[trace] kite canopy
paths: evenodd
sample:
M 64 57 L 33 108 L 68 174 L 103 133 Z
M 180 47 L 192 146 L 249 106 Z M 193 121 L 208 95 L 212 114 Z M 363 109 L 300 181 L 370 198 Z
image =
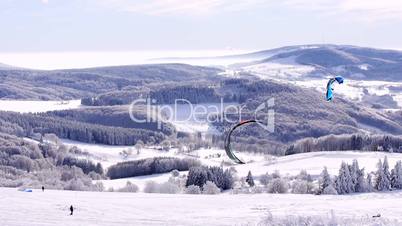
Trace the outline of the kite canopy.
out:
M 335 81 L 339 83 L 337 84 L 342 84 L 344 82 L 344 78 L 341 76 L 337 76 L 333 78 L 330 78 L 327 84 L 326 99 L 327 101 L 331 101 L 333 98 L 333 85 L 335 82 Z
M 341 76 L 336 76 L 335 79 L 339 84 L 342 84 L 344 82 L 344 78 Z
M 236 156 L 231 149 L 230 143 L 231 141 L 231 135 L 234 130 L 239 127 L 246 124 L 251 123 L 255 123 L 258 121 L 254 120 L 245 120 L 247 121 L 243 121 L 237 124 L 230 130 L 225 139 L 225 141 L 224 145 L 226 153 L 230 159 L 239 164 L 246 164 Z

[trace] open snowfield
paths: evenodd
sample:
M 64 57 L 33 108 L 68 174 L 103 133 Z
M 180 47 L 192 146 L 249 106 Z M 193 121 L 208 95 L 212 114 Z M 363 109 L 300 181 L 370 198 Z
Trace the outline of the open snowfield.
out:
M 353 159 L 357 159 L 361 168 L 365 168 L 366 173 L 376 170 L 378 160 L 387 156 L 390 166 L 393 167 L 397 161 L 402 159 L 402 154 L 398 153 L 372 152 L 341 151 L 325 152 L 315 152 L 277 157 L 268 155 L 249 153 L 238 153 L 239 158 L 244 160 L 248 163 L 242 165 L 236 164 L 232 164 L 226 155 L 224 150 L 218 149 L 202 149 L 186 153 L 179 153 L 178 150 L 173 148 L 168 151 L 161 151 L 153 147 L 142 148 L 138 155 L 134 148 L 129 146 L 114 146 L 90 144 L 83 143 L 66 140 L 61 140 L 67 145 L 71 146 L 73 145 L 90 154 L 87 158 L 95 162 L 101 162 L 106 169 L 111 165 L 124 161 L 162 156 L 176 157 L 183 158 L 187 157 L 199 159 L 204 165 L 213 166 L 221 166 L 222 162 L 224 167 L 234 167 L 237 171 L 239 176 L 246 176 L 249 170 L 256 177 L 267 173 L 272 173 L 278 170 L 283 175 L 287 175 L 291 176 L 299 174 L 301 170 L 305 170 L 310 174 L 317 177 L 322 171 L 324 166 L 328 167 L 328 172 L 333 175 L 337 174 L 342 162 L 352 163 Z M 111 187 L 116 188 L 124 187 L 127 181 L 134 183 L 142 190 L 145 185 L 148 181 L 153 181 L 161 183 L 168 181 L 170 173 L 111 180 L 101 180 L 106 189 Z M 123 159 L 119 152 L 133 148 L 133 154 L 126 159 Z M 183 175 L 188 172 L 182 172 Z
M 326 165 L 329 173 L 333 175 L 337 175 L 342 161 L 351 164 L 354 159 L 357 159 L 361 168 L 365 168 L 366 173 L 376 170 L 376 167 L 379 159 L 383 159 L 387 155 L 390 166 L 392 169 L 396 162 L 402 159 L 402 154 L 396 153 L 366 152 L 358 152 L 348 151 L 346 152 L 314 152 L 281 157 L 273 157 L 266 161 L 262 156 L 256 156 L 255 160 L 256 161 L 241 165 L 232 165 L 236 170 L 240 177 L 245 177 L 250 170 L 256 179 L 257 177 L 266 173 L 272 173 L 278 170 L 281 175 L 294 176 L 299 174 L 301 170 L 305 170 L 313 176 L 318 176 Z M 147 181 L 155 181 L 159 183 L 166 182 L 171 175 L 168 173 L 162 174 L 147 176 L 110 180 L 103 180 L 105 187 L 121 188 L 129 181 L 139 186 L 140 190 L 144 187 Z M 221 161 L 200 158 L 201 162 L 205 165 L 214 166 L 220 166 Z M 219 150 L 220 154 L 225 151 Z M 252 155 L 248 155 L 249 160 Z M 238 156 L 246 156 L 241 154 Z M 231 166 L 223 166 L 225 168 Z M 222 157 L 226 159 L 226 156 Z
M 81 102 L 80 100 L 58 101 L 36 101 L 14 100 L 0 100 L 0 110 L 5 111 L 10 111 L 24 113 L 35 113 L 59 110 L 73 109 L 81 107 Z
M 402 211 L 400 207 L 402 200 L 402 192 L 375 193 L 341 196 L 326 196 L 282 194 L 233 195 L 229 194 L 215 195 L 180 195 L 135 193 L 83 192 L 47 190 L 43 192 L 35 190 L 31 193 L 21 192 L 13 188 L 0 188 L 0 219 L 1 225 L 14 226 L 21 226 L 25 225 L 36 226 L 42 225 L 79 226 L 147 225 L 257 225 L 269 212 L 274 216 L 300 215 L 305 216 L 327 216 L 332 210 L 337 217 L 369 218 L 373 223 L 378 219 L 370 219 L 374 215 L 381 214 L 382 218 L 401 221 Z M 69 216 L 68 208 L 71 204 L 76 208 L 73 216 Z M 390 225 L 401 225 L 396 222 Z
M 247 162 L 247 164 L 233 164 L 226 155 L 225 151 L 220 149 L 202 149 L 186 153 L 179 153 L 177 149 L 173 148 L 168 151 L 161 151 L 153 147 L 142 148 L 139 155 L 132 146 L 113 146 L 93 144 L 89 144 L 67 140 L 62 140 L 63 143 L 69 146 L 75 146 L 91 154 L 87 158 L 95 162 L 100 162 L 106 168 L 119 162 L 160 156 L 184 158 L 187 157 L 199 159 L 204 165 L 213 166 L 220 166 L 224 161 L 224 167 L 234 167 L 237 171 L 239 176 L 246 176 L 249 170 L 255 176 L 259 176 L 267 173 L 272 173 L 277 170 L 283 175 L 295 175 L 299 174 L 301 170 L 305 170 L 311 175 L 316 176 L 320 174 L 324 166 L 328 167 L 328 172 L 333 175 L 336 175 L 342 162 L 352 163 L 353 159 L 357 159 L 361 168 L 364 167 L 366 172 L 375 171 L 379 159 L 383 159 L 387 155 L 390 166 L 393 167 L 396 162 L 402 159 L 402 154 L 398 153 L 372 152 L 341 151 L 323 152 L 315 152 L 298 154 L 278 157 L 267 155 L 251 153 L 238 153 L 237 156 Z M 147 176 L 102 181 L 106 188 L 112 187 L 117 188 L 123 187 L 127 181 L 133 182 L 142 189 L 147 181 L 166 182 L 171 175 L 167 173 Z M 133 154 L 125 160 L 120 154 L 122 150 L 133 149 Z

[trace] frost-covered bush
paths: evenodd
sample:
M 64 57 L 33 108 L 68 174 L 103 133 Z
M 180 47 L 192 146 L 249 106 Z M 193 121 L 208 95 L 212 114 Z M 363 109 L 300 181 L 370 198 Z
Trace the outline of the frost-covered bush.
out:
M 255 187 L 250 188 L 250 193 L 257 194 L 266 192 L 266 189 L 263 187 L 257 186 L 253 186 Z
M 259 179 L 260 183 L 265 186 L 267 186 L 271 178 L 271 176 L 267 173 L 262 175 L 261 175 Z
M 86 160 L 78 160 L 74 154 L 81 151 L 76 148 L 69 148 L 63 145 L 53 145 L 49 143 L 36 144 L 16 137 L 4 134 L 0 132 L 0 186 L 40 188 L 43 186 L 47 189 L 58 189 L 99 191 L 100 187 L 92 183 L 92 179 L 100 179 L 100 175 L 92 171 L 94 171 L 102 173 L 102 166 Z M 85 174 L 83 170 L 90 175 Z
M 173 177 L 178 177 L 180 174 L 180 172 L 176 169 L 172 171 L 171 174 Z
M 79 179 L 72 179 L 74 180 L 70 180 L 64 187 L 65 190 L 67 190 L 82 191 L 87 190 L 86 187 L 83 182 Z
M 169 182 L 165 182 L 161 184 L 159 184 L 157 185 L 157 189 L 158 193 L 171 194 L 175 194 L 180 193 L 180 187 L 177 185 L 173 183 Z
M 138 192 L 139 189 L 137 185 L 134 184 L 129 181 L 127 181 L 125 186 L 117 190 L 119 192 L 131 192 L 133 193 Z
M 102 178 L 103 177 L 99 174 L 93 171 L 92 171 L 87 175 L 93 180 L 101 180 Z
M 145 184 L 144 191 L 146 193 L 157 193 L 157 188 L 158 184 L 154 181 L 149 181 Z
M 310 182 L 314 181 L 313 180 L 310 174 L 308 174 L 306 170 L 301 170 L 299 174 L 296 177 L 296 179 L 302 180 Z
M 336 195 L 338 194 L 336 190 L 333 186 L 332 184 L 324 188 L 321 194 L 326 195 Z
M 287 193 L 288 187 L 288 186 L 287 182 L 283 179 L 279 178 L 274 178 L 276 179 L 271 180 L 269 184 L 268 183 L 268 187 L 267 191 L 270 193 Z
M 185 193 L 188 194 L 201 194 L 201 190 L 199 186 L 195 185 L 191 185 L 186 188 L 185 189 Z
M 293 181 L 291 188 L 291 192 L 295 194 L 312 194 L 313 188 L 313 187 L 312 183 L 307 181 L 298 179 L 298 180 Z
M 214 194 L 218 194 L 220 193 L 220 189 L 215 185 L 216 184 L 210 181 L 207 181 L 205 185 L 203 186 L 202 193 L 205 194 L 210 194 L 210 195 Z
M 165 182 L 161 184 L 157 183 L 153 181 L 148 181 L 150 182 L 147 182 L 144 188 L 144 192 L 147 193 L 159 193 L 172 194 L 176 194 L 180 192 L 180 187 L 177 185 L 173 183 L 169 182 Z
M 102 182 L 96 182 L 94 185 L 92 190 L 95 191 L 102 192 L 106 189 L 105 188 Z

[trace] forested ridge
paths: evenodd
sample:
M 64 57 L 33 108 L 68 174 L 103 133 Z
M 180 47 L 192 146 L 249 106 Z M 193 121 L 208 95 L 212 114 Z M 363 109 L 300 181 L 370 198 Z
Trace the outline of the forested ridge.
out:
M 134 145 L 140 140 L 146 143 L 160 143 L 166 136 L 161 132 L 142 129 L 127 128 L 111 126 L 106 126 L 98 124 L 94 124 L 66 119 L 61 117 L 50 116 L 45 114 L 23 114 L 11 112 L 0 112 L 0 123 L 6 125 L 5 130 L 13 134 L 23 136 L 29 136 L 35 133 L 39 133 L 43 134 L 48 133 L 55 133 L 58 137 L 89 143 L 95 143 L 113 145 Z

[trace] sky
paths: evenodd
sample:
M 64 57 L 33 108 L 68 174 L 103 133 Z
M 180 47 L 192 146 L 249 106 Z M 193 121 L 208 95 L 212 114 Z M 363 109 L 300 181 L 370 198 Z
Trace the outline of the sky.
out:
M 82 61 L 96 53 L 100 54 L 113 53 L 116 59 L 133 53 L 137 57 L 146 52 L 160 56 L 160 52 L 169 53 L 188 53 L 196 51 L 208 55 L 215 53 L 219 55 L 260 50 L 290 45 L 327 43 L 336 44 L 348 44 L 381 48 L 402 49 L 402 0 L 392 0 L 370 1 L 366 0 L 0 0 L 0 62 L 23 65 L 30 59 L 38 62 L 28 66 L 43 68 L 52 68 L 51 64 L 44 66 L 38 61 L 53 60 L 53 68 L 70 65 L 57 65 L 57 61 Z M 108 59 L 97 55 L 103 64 Z M 80 57 L 75 56 L 79 53 Z

